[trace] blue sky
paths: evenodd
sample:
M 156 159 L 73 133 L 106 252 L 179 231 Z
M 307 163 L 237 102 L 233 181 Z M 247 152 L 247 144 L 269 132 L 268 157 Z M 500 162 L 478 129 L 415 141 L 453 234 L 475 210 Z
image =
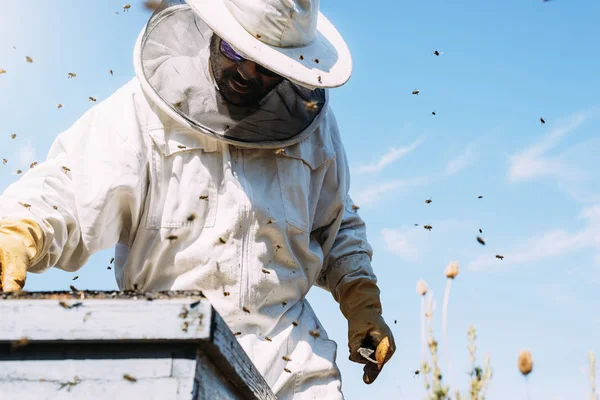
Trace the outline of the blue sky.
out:
M 423 396 L 422 381 L 412 375 L 420 363 L 419 298 L 415 290 L 416 281 L 425 278 L 439 303 L 433 322 L 439 340 L 446 264 L 456 259 L 462 268 L 452 287 L 448 323 L 450 350 L 456 383 L 465 392 L 469 365 L 466 334 L 469 324 L 477 325 L 479 362 L 489 352 L 494 372 L 487 399 L 527 399 L 525 383 L 515 365 L 519 349 L 531 349 L 535 367 L 527 382 L 533 399 L 582 399 L 589 392 L 586 374 L 588 350 L 600 351 L 600 162 L 597 154 L 600 150 L 600 56 L 598 50 L 600 3 L 594 0 L 410 1 L 383 0 L 375 3 L 322 1 L 321 9 L 345 37 L 354 57 L 354 75 L 344 87 L 332 91 L 332 103 L 343 135 L 353 174 L 352 193 L 368 226 L 368 233 L 375 250 L 373 265 L 379 277 L 385 315 L 394 332 L 399 350 L 374 385 L 363 385 L 361 367 L 347 361 L 345 322 L 330 294 L 315 288 L 308 296 L 325 327 L 338 344 L 346 398 L 419 399 Z M 0 76 L 0 157 L 10 161 L 0 167 L 0 191 L 19 177 L 13 171 L 27 168 L 32 161 L 42 161 L 56 135 L 73 124 L 92 105 L 87 96 L 103 100 L 133 77 L 132 47 L 149 14 L 135 0 L 129 13 L 123 13 L 121 1 L 107 0 L 100 2 L 23 0 L 5 4 L 0 15 L 0 68 L 8 72 Z M 76 275 L 79 289 L 116 289 L 113 273 L 106 269 L 112 249 L 95 255 Z M 27 290 L 66 290 L 74 274 L 55 270 L 28 277 Z M 475 241 L 480 227 L 487 244 L 484 248 Z M 67 79 L 67 72 L 77 72 L 77 79 Z M 24 56 L 34 57 L 34 64 L 25 63 Z M 432 231 L 423 230 L 423 224 L 433 225 Z M 440 354 L 444 373 L 447 360 Z

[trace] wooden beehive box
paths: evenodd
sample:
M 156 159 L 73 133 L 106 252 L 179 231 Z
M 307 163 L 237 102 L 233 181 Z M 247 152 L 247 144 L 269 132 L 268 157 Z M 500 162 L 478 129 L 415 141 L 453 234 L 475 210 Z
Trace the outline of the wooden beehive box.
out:
M 200 292 L 162 292 L 145 294 L 129 292 L 81 292 L 73 288 L 72 292 L 0 294 L 0 399 L 111 399 L 210 400 L 231 399 L 277 399 L 222 319 Z

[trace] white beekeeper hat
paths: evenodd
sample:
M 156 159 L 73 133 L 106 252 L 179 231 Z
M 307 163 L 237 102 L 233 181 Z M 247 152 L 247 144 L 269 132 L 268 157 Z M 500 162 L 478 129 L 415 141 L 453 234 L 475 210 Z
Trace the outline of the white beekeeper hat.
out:
M 352 70 L 352 61 L 350 52 L 344 40 L 334 26 L 319 10 L 319 0 L 185 0 L 190 7 L 216 34 L 227 42 L 241 55 L 273 71 L 295 83 L 310 88 L 326 88 L 339 87 L 349 80 Z

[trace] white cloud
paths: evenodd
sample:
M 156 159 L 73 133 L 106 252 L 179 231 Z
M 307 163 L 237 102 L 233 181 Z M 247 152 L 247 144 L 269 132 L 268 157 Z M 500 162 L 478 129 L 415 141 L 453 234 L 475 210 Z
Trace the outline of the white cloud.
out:
M 476 142 L 468 145 L 459 156 L 449 161 L 446 168 L 446 173 L 449 175 L 453 175 L 465 168 L 476 160 L 475 150 L 477 146 Z
M 590 111 L 576 113 L 562 122 L 561 122 L 545 136 L 535 143 L 514 155 L 510 156 L 508 160 L 508 179 L 510 183 L 515 183 L 532 180 L 547 176 L 554 176 L 563 179 L 581 179 L 581 172 L 573 165 L 565 162 L 563 158 L 559 156 L 552 156 L 547 154 L 553 150 L 561 143 L 562 139 L 576 130 L 588 119 L 596 114 L 597 110 L 594 109 Z
M 431 181 L 431 178 L 425 177 L 416 177 L 418 178 L 400 179 L 378 184 L 366 186 L 357 191 L 357 194 L 352 196 L 356 203 L 358 205 L 362 207 L 372 205 L 379 201 L 383 195 L 401 188 L 423 185 Z
M 600 206 L 594 206 L 592 207 L 584 208 L 579 215 L 579 219 L 583 219 L 587 222 L 582 229 L 571 233 L 565 230 L 553 230 L 525 239 L 524 244 L 507 252 L 503 252 L 504 260 L 500 260 L 496 259 L 494 254 L 479 256 L 468 264 L 468 269 L 476 271 L 504 267 L 547 259 L 562 256 L 585 249 L 590 249 L 600 250 Z
M 419 138 L 409 145 L 397 148 L 391 148 L 388 152 L 383 155 L 376 161 L 372 163 L 362 165 L 356 168 L 356 173 L 370 173 L 379 172 L 385 168 L 385 167 L 403 157 L 417 148 L 423 142 L 423 138 Z
M 19 149 L 18 158 L 20 166 L 26 168 L 35 160 L 36 152 L 35 148 L 32 146 L 29 140 L 25 145 Z
M 419 250 L 414 239 L 414 228 L 410 233 L 408 229 L 382 229 L 381 232 L 387 251 L 394 254 L 398 255 L 402 258 L 409 261 L 417 261 L 419 258 Z

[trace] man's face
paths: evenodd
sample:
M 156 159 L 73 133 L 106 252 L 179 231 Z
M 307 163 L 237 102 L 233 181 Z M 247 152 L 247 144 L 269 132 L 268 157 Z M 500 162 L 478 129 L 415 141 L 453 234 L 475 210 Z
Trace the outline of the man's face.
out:
M 214 77 L 223 97 L 229 102 L 238 106 L 251 106 L 255 105 L 276 86 L 284 79 L 280 76 L 269 76 L 261 72 L 261 67 L 252 61 L 246 60 L 239 62 L 233 60 L 225 56 L 220 49 L 222 39 L 215 35 L 213 35 L 211 40 L 210 51 L 211 66 Z

